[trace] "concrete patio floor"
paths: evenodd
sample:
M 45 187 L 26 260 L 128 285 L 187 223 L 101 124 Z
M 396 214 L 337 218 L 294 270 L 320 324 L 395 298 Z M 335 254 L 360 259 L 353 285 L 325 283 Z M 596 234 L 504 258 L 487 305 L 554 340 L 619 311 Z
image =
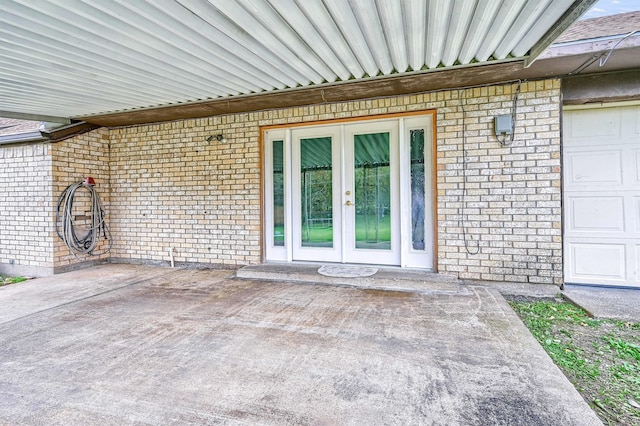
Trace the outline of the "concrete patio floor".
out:
M 235 271 L 173 269 L 157 267 L 109 264 L 0 288 L 0 424 L 58 425 L 275 424 L 332 425 L 601 425 L 597 417 L 533 338 L 496 290 L 477 286 L 461 286 L 458 291 L 397 291 L 335 285 L 231 279 Z

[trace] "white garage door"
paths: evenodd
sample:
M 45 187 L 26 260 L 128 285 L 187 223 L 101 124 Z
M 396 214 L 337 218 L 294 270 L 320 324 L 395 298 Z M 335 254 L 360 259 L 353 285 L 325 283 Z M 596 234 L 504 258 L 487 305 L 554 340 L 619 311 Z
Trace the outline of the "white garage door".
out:
M 564 173 L 564 211 L 565 215 L 564 246 L 565 282 L 603 285 L 640 287 L 640 105 L 623 106 L 568 110 L 564 111 L 563 135 Z

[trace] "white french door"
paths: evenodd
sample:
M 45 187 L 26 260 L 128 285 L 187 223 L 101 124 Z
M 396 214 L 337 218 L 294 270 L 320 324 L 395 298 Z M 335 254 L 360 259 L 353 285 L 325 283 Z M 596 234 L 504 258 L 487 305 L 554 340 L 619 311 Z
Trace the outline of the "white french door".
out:
M 400 241 L 398 155 L 398 136 L 397 121 L 388 122 L 370 123 L 345 126 L 343 173 L 344 179 L 342 197 L 344 225 L 343 262 L 352 263 L 368 263 L 390 265 L 400 265 Z
M 292 256 L 294 260 L 342 262 L 342 232 L 343 228 L 342 203 L 339 193 L 342 183 L 341 170 L 342 156 L 340 127 L 322 127 L 310 129 L 297 129 L 292 132 L 292 233 L 293 239 Z
M 265 220 L 266 260 L 309 261 L 432 267 L 432 246 L 431 182 L 430 163 L 431 151 L 425 141 L 425 135 L 430 136 L 430 115 L 426 118 L 394 119 L 270 130 L 265 133 Z

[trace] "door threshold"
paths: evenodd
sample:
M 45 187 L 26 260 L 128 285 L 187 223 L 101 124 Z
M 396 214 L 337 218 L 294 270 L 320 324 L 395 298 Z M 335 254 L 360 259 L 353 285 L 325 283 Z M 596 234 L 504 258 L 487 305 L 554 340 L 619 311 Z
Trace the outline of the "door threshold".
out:
M 321 285 L 331 285 L 361 288 L 371 290 L 379 290 L 431 294 L 435 293 L 450 294 L 467 294 L 469 290 L 455 277 L 438 274 L 425 269 L 410 269 L 392 266 L 308 262 L 289 262 L 275 263 L 271 262 L 257 265 L 248 265 L 236 271 L 236 278 L 276 282 L 290 282 Z M 376 269 L 372 273 L 366 276 L 339 276 L 327 276 L 318 271 L 327 266 L 332 267 L 341 266 L 346 268 L 363 269 L 361 268 Z

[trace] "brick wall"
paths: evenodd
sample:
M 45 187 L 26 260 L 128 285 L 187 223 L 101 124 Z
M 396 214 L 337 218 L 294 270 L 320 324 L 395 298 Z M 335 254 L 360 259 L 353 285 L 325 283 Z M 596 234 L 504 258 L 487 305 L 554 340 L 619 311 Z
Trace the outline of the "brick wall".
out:
M 424 110 L 437 111 L 438 271 L 467 279 L 551 283 L 562 283 L 561 197 L 560 188 L 560 80 L 523 83 L 520 91 L 515 140 L 511 146 L 502 146 L 493 133 L 493 117 L 510 113 L 515 88 L 513 84 L 320 105 L 110 129 L 102 129 L 53 145 L 53 196 L 41 201 L 20 200 L 27 209 L 44 202 L 47 216 L 40 212 L 35 220 L 52 220 L 54 200 L 67 185 L 89 175 L 96 177 L 98 189 L 106 205 L 114 243 L 110 257 L 116 261 L 168 263 L 170 247 L 177 263 L 241 265 L 261 262 L 260 157 L 259 134 L 261 126 Z M 54 260 L 57 270 L 84 260 L 74 258 L 56 237 Z M 2 182 L 8 182 L 7 165 L 8 147 L 0 149 L 4 164 Z M 20 261 L 51 265 L 51 257 L 44 255 Z M 206 141 L 207 136 L 224 134 L 228 142 Z M 6 241 L 16 247 L 18 235 L 12 234 Z M 4 252 L 27 254 L 11 247 Z M 48 161 L 45 154 L 30 160 Z M 6 201 L 1 214 L 7 215 Z
M 560 139 L 560 80 L 523 83 L 519 97 L 515 139 L 511 146 L 501 147 L 493 133 L 493 116 L 509 113 L 516 85 L 497 86 L 432 94 L 425 104 L 438 109 L 437 122 L 438 141 L 437 150 L 439 270 L 443 272 L 456 273 L 462 278 L 489 280 L 562 284 L 562 263 Z
M 50 215 L 54 227 L 51 236 L 53 240 L 53 261 L 56 273 L 76 268 L 78 264 L 90 264 L 108 259 L 110 254 L 104 253 L 109 242 L 101 238 L 99 245 L 93 255 L 81 254 L 73 254 L 55 232 L 55 216 L 58 198 L 64 189 L 71 184 L 81 181 L 88 176 L 93 177 L 96 182 L 95 189 L 104 204 L 107 215 L 107 221 L 110 222 L 109 153 L 109 130 L 103 128 L 71 138 L 61 142 L 51 144 L 52 166 L 53 179 L 52 184 L 52 207 Z M 89 212 L 89 193 L 81 188 L 76 192 L 74 212 L 78 211 L 78 217 Z M 89 228 L 86 224 L 74 214 L 74 218 L 78 218 L 77 223 L 78 229 Z
M 259 131 L 255 115 L 242 114 L 116 129 L 111 131 L 111 184 L 112 190 L 111 223 L 115 244 L 112 253 L 113 258 L 135 261 L 168 262 L 171 247 L 175 262 L 236 265 L 260 262 L 260 152 L 258 144 Z M 207 141 L 208 136 L 224 134 L 228 142 Z
M 560 84 L 557 79 L 523 84 L 519 96 L 516 136 L 512 146 L 502 147 L 493 133 L 493 116 L 510 113 L 515 85 L 505 85 L 304 107 L 115 129 L 111 130 L 111 184 L 113 192 L 111 219 L 115 243 L 113 256 L 122 259 L 168 262 L 168 250 L 173 246 L 176 262 L 237 265 L 260 262 L 260 149 L 258 143 L 260 126 L 294 123 L 431 109 L 437 110 L 437 151 L 439 271 L 470 279 L 529 282 L 560 283 L 562 279 L 560 173 Z M 206 137 L 220 133 L 227 137 L 227 143 L 206 142 Z
M 52 208 L 51 185 L 51 164 L 50 145 L 41 143 L 35 144 L 0 146 L 0 210 L 0 273 L 31 276 L 50 275 L 53 270 L 52 254 L 53 244 L 51 235 L 52 227 L 50 213 Z

